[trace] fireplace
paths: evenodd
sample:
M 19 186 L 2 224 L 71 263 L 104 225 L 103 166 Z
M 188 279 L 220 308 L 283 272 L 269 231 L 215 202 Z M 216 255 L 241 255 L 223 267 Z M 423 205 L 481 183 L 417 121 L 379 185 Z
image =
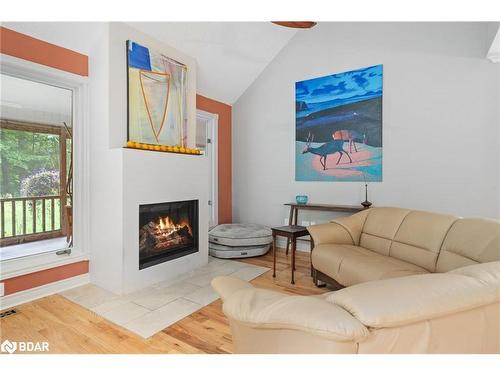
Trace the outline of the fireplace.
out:
M 198 252 L 198 200 L 190 200 L 188 201 L 182 201 L 143 205 L 139 205 L 139 269 L 145 268 L 190 254 Z

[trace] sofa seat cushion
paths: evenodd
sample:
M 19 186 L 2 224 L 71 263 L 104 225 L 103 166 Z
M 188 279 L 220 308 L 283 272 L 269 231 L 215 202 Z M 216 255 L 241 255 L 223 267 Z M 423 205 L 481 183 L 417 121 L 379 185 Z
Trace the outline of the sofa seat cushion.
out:
M 369 281 L 419 274 L 424 274 L 429 272 L 425 269 L 407 262 L 379 254 L 370 250 L 357 246 L 329 244 L 324 244 L 315 247 L 312 253 L 312 263 L 314 268 L 334 279 L 342 285 L 349 286 Z

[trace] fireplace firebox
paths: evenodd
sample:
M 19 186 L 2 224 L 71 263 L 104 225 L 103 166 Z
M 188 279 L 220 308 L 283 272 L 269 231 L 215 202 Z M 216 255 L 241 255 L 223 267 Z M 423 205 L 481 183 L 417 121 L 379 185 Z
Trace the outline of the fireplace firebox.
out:
M 194 253 L 199 251 L 198 240 L 198 200 L 190 200 L 188 201 L 181 201 L 142 205 L 139 206 L 139 269 L 143 269 L 170 260 Z

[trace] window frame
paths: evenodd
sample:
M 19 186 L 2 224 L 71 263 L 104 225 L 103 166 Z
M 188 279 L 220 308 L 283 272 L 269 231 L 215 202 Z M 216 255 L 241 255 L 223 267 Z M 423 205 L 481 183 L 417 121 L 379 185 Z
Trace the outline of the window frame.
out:
M 19 258 L 0 261 L 0 279 L 4 280 L 13 277 L 89 259 L 88 245 L 89 241 L 88 234 L 89 222 L 89 196 L 90 188 L 88 178 L 89 153 L 88 148 L 89 131 L 88 126 L 88 78 L 7 55 L 0 54 L 0 73 L 59 87 L 72 91 L 73 129 L 73 168 L 74 172 L 73 181 L 73 194 L 74 198 L 73 211 L 73 246 L 70 254 L 60 255 L 55 254 L 62 249 Z

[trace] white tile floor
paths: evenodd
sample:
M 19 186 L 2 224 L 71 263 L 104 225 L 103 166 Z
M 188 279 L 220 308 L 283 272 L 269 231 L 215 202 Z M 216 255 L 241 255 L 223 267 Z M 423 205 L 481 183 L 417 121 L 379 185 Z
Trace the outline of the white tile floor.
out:
M 216 300 L 218 297 L 209 284 L 215 276 L 228 275 L 249 281 L 266 272 L 270 269 L 231 260 L 225 260 L 209 257 L 208 264 L 191 272 L 181 279 L 171 282 L 165 282 L 156 284 L 136 292 L 120 296 L 91 284 L 72 289 L 61 293 L 64 297 L 129 330 L 142 337 L 147 338 Z

